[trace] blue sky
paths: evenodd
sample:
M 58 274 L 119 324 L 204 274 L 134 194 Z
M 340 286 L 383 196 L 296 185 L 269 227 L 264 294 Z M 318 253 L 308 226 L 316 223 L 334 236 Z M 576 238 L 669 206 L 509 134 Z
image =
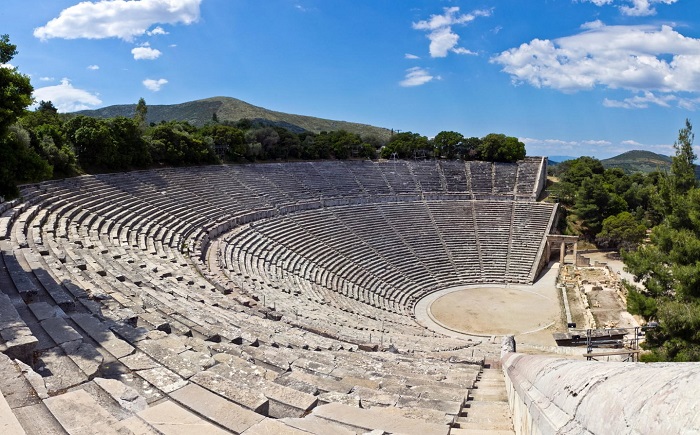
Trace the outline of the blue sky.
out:
M 645 149 L 672 155 L 672 145 L 686 117 L 694 121 L 700 107 L 700 4 L 695 0 L 465 0 L 461 1 L 367 0 L 107 0 L 1 0 L 0 33 L 8 33 L 20 52 L 10 64 L 31 77 L 37 100 L 51 100 L 62 112 L 137 102 L 141 96 L 150 104 L 171 104 L 215 96 L 231 96 L 272 110 L 365 123 L 432 136 L 443 130 L 456 130 L 467 136 L 483 136 L 494 131 L 518 137 L 526 143 L 528 154 L 609 157 L 630 149 Z

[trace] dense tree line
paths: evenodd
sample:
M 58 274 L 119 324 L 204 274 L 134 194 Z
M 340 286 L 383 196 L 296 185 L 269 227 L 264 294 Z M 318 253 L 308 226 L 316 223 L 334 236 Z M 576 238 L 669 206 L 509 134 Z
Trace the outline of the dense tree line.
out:
M 526 154 L 524 143 L 520 142 L 517 138 L 495 133 L 489 134 L 482 138 L 472 137 L 467 138 L 460 133 L 452 131 L 442 131 L 431 140 L 416 133 L 408 132 L 399 133 L 392 136 L 386 146 L 381 149 L 381 158 L 420 158 L 431 157 L 451 159 L 478 160 L 498 162 L 513 162 L 523 159 Z
M 578 235 L 605 248 L 620 249 L 633 249 L 644 240 L 647 230 L 661 222 L 663 212 L 659 202 L 659 186 L 664 174 L 657 172 L 646 174 L 637 173 L 629 174 L 618 168 L 605 169 L 599 160 L 591 157 L 581 157 L 555 166 L 549 170 L 558 180 L 550 188 L 550 192 L 564 207 L 565 218 L 560 229 L 569 233 Z
M 674 145 L 675 151 L 669 173 L 627 174 L 618 169 L 604 169 L 598 160 L 584 157 L 561 164 L 552 171 L 559 180 L 549 189 L 565 206 L 569 213 L 568 230 L 596 242 L 599 246 L 619 248 L 627 269 L 641 285 L 641 289 L 628 283 L 627 309 L 630 313 L 641 315 L 645 320 L 657 322 L 658 326 L 647 331 L 644 347 L 651 352 L 642 356 L 643 361 L 700 361 L 700 190 L 694 168 L 696 157 L 693 151 L 694 136 L 691 123 L 687 120 Z

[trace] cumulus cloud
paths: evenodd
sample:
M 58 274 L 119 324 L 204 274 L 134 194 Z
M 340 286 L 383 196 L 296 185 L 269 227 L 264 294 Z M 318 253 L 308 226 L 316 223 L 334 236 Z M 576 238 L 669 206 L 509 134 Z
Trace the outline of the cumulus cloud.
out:
M 407 70 L 406 74 L 405 79 L 400 82 L 400 86 L 405 87 L 413 87 L 423 85 L 429 82 L 440 78 L 438 77 L 432 76 L 426 69 L 418 67 L 414 67 Z
M 456 25 L 464 25 L 476 19 L 477 17 L 490 16 L 491 10 L 476 10 L 467 14 L 459 14 L 461 8 L 457 7 L 444 8 L 443 15 L 433 15 L 427 20 L 418 21 L 413 23 L 412 27 L 416 30 L 420 30 L 428 32 L 427 36 L 430 41 L 429 51 L 432 58 L 446 57 L 450 52 L 458 54 L 474 54 L 472 51 L 458 46 L 460 36 L 453 31 L 452 27 Z
M 162 28 L 163 27 L 158 26 L 153 29 L 154 30 L 148 31 L 145 33 L 149 36 L 160 35 L 167 35 L 170 33 L 166 31 Z
M 147 79 L 142 82 L 145 87 L 149 90 L 155 92 L 157 92 L 161 90 L 162 86 L 163 86 L 168 83 L 168 80 L 164 79 L 160 78 L 162 79 Z
M 669 26 L 614 26 L 596 25 L 578 34 L 553 40 L 535 39 L 494 56 L 490 61 L 503 66 L 503 71 L 510 74 L 514 84 L 526 83 L 538 88 L 547 87 L 566 92 L 572 92 L 600 87 L 611 89 L 624 89 L 643 94 L 618 103 L 609 99 L 605 104 L 609 107 L 644 107 L 649 104 L 668 105 L 670 101 L 680 101 L 671 94 L 686 92 L 700 92 L 700 40 L 682 35 Z
M 146 42 L 146 44 L 132 49 L 131 52 L 135 60 L 153 60 L 158 58 L 161 56 L 162 52 L 156 49 L 152 48 Z
M 155 23 L 172 24 L 182 23 L 189 24 L 197 21 L 200 16 L 200 0 L 101 0 L 94 2 L 85 1 L 63 10 L 58 17 L 51 20 L 45 25 L 34 30 L 34 36 L 42 40 L 54 38 L 73 39 L 81 38 L 94 39 L 99 39 L 116 37 L 128 41 L 132 41 L 134 37 L 144 35 Z M 158 35 L 165 31 L 161 28 L 157 27 L 151 31 Z
M 42 81 L 53 81 L 55 80 L 54 77 L 40 77 L 39 80 Z
M 36 101 L 51 101 L 60 112 L 72 112 L 82 110 L 90 109 L 102 103 L 98 96 L 85 90 L 73 87 L 68 78 L 63 78 L 59 85 L 49 86 L 36 89 L 33 94 Z
M 661 4 L 670 5 L 676 3 L 678 0 L 596 0 L 581 0 L 579 1 L 592 3 L 598 6 L 617 4 L 620 11 L 623 15 L 632 16 L 648 16 L 655 15 L 657 12 L 654 6 L 656 4 Z
M 92 64 L 94 65 L 90 65 L 86 68 L 93 71 L 95 71 L 100 69 L 99 65 Z

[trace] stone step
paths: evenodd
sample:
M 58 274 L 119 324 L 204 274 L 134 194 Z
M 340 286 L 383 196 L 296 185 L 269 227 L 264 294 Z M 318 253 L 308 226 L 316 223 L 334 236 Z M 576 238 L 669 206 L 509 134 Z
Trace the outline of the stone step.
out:
M 170 394 L 170 398 L 185 407 L 201 415 L 223 427 L 235 433 L 243 433 L 251 427 L 262 421 L 265 417 L 247 409 L 195 384 L 190 384 Z
M 493 389 L 486 387 L 488 388 L 482 389 L 477 388 L 470 390 L 469 395 L 469 400 L 474 401 L 478 401 L 507 402 L 508 398 L 506 392 L 504 388 Z
M 0 432 L 4 435 L 24 435 L 25 431 L 10 407 L 1 390 L 0 393 Z
M 445 435 L 448 430 L 448 426 L 440 424 L 429 423 L 394 415 L 387 414 L 382 408 L 363 409 L 338 403 L 330 403 L 314 408 L 312 415 L 321 418 L 350 430 L 368 432 L 374 430 L 381 430 L 391 433 L 400 433 L 408 435 L 422 435 L 435 434 Z
M 479 381 L 486 380 L 504 380 L 504 374 L 502 370 L 498 369 L 485 369 L 480 373 L 479 377 Z
M 476 429 L 468 428 L 464 429 L 460 428 L 452 428 L 449 435 L 515 435 L 515 430 L 505 430 L 493 429 L 495 430 L 487 429 Z
M 463 429 L 478 429 L 501 430 L 513 430 L 513 425 L 509 417 L 495 416 L 480 416 L 476 417 L 459 417 L 456 422 L 456 427 Z
M 29 363 L 32 354 L 38 342 L 37 338 L 33 336 L 30 329 L 22 319 L 13 305 L 11 299 L 0 290 L 0 352 L 4 353 L 12 358 L 16 358 Z
M 203 434 L 211 435 L 228 434 L 228 432 L 206 421 L 195 414 L 169 400 L 166 400 L 153 407 L 150 407 L 138 413 L 137 416 L 154 428 L 158 432 L 164 435 Z
M 477 413 L 492 414 L 496 414 L 498 413 L 510 416 L 510 408 L 507 401 L 497 401 L 493 402 L 485 401 L 467 401 L 462 411 L 461 415 L 465 415 L 468 416 Z
M 356 432 L 345 428 L 323 419 L 317 417 L 312 414 L 303 418 L 287 418 L 280 420 L 286 425 L 317 435 L 324 435 L 328 434 L 341 435 L 355 435 Z
M 295 427 L 285 424 L 283 421 L 270 418 L 266 418 L 249 429 L 242 434 L 245 435 L 309 435 L 308 431 L 299 429 Z M 337 432 L 335 426 L 332 431 L 326 433 L 339 434 L 343 432 Z
M 45 399 L 44 402 L 48 409 L 60 423 L 67 432 L 73 435 L 92 434 L 96 433 L 103 434 L 118 434 L 123 431 L 123 427 L 120 422 L 101 406 L 96 401 L 92 396 L 85 391 L 79 389 L 63 394 Z

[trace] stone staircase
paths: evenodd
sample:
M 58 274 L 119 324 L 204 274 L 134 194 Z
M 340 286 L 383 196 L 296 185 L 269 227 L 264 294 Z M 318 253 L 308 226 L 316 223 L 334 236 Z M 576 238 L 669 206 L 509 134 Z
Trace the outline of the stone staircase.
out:
M 449 435 L 515 435 L 514 429 L 506 391 L 504 374 L 500 368 L 488 368 L 484 367 L 479 375 L 473 389 L 471 389 L 467 402 L 451 430 Z

